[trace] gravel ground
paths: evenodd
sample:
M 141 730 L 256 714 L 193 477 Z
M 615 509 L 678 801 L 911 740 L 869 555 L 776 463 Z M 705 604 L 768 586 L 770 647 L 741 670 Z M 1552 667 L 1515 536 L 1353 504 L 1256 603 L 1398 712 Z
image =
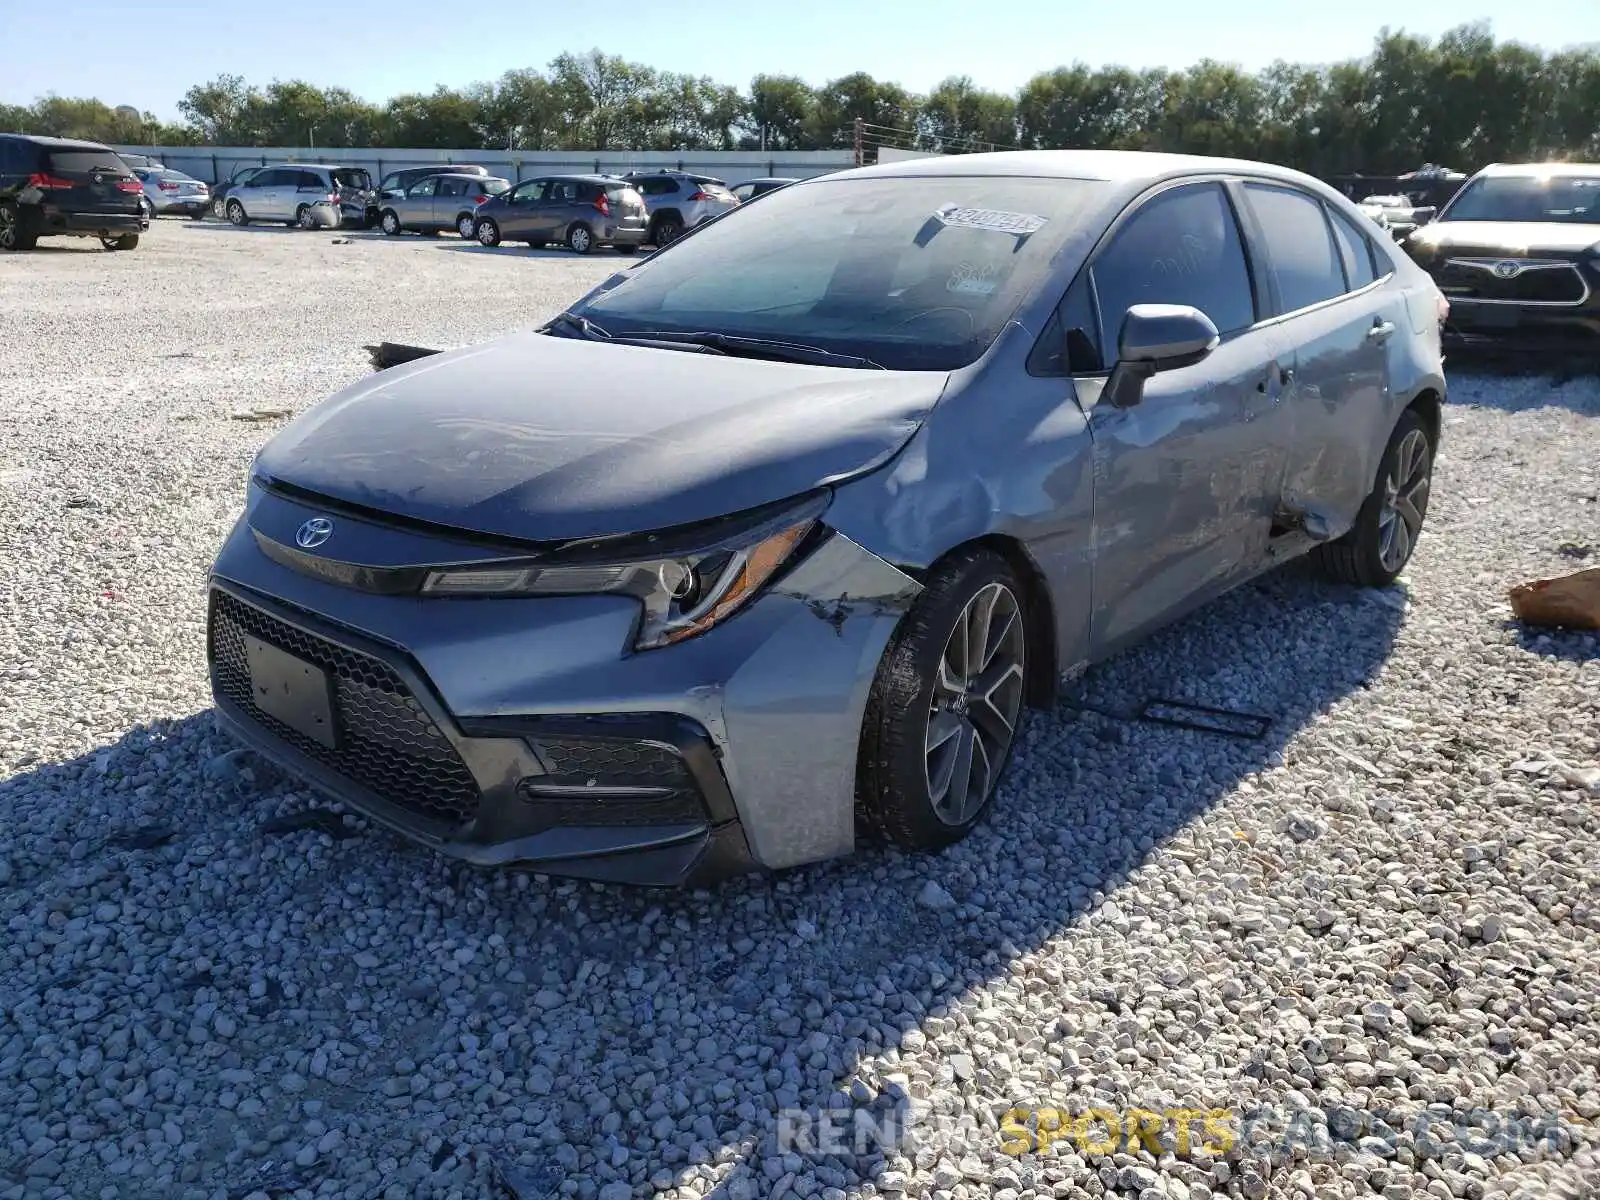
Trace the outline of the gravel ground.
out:
M 1032 722 L 992 822 L 940 858 L 882 852 L 705 893 L 652 894 L 459 869 L 352 818 L 285 830 L 269 823 L 322 803 L 220 737 L 210 720 L 203 656 L 203 571 L 238 507 L 249 455 L 293 412 L 366 372 L 363 342 L 463 343 L 535 322 L 616 268 L 615 257 L 482 251 L 449 239 L 400 241 L 161 222 L 132 255 L 66 242 L 0 265 L 0 888 L 0 1198 L 670 1196 L 1190 1197 L 1594 1196 L 1599 1191 L 1600 1033 L 1600 638 L 1526 635 L 1508 623 L 1507 585 L 1578 566 L 1561 543 L 1600 545 L 1600 386 L 1457 375 L 1428 530 L 1403 587 L 1368 595 L 1280 572 L 1084 679 L 1073 701 Z M 1255 1109 L 1274 1114 L 1232 1147 L 1161 1133 L 1102 1154 L 1095 1132 L 1016 1156 L 1018 1108 Z M 1260 743 L 1107 718 L 1161 695 L 1255 709 L 1275 717 Z

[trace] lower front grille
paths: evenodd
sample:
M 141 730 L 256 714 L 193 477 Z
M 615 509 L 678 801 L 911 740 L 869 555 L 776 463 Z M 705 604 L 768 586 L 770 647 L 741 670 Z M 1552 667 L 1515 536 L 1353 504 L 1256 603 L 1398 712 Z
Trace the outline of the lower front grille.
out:
M 525 801 L 536 805 L 550 823 L 569 826 L 606 826 L 703 821 L 707 811 L 698 785 L 679 751 L 654 741 L 619 738 L 593 738 L 565 735 L 530 739 L 549 774 L 522 780 L 519 789 Z
M 216 689 L 251 719 L 306 756 L 391 803 L 429 819 L 456 826 L 476 816 L 481 796 L 475 781 L 458 752 L 394 668 L 382 660 L 291 625 L 220 590 L 210 592 L 209 649 Z M 255 703 L 244 641 L 249 635 L 327 671 L 333 685 L 335 720 L 339 733 L 336 750 L 304 735 L 265 712 Z

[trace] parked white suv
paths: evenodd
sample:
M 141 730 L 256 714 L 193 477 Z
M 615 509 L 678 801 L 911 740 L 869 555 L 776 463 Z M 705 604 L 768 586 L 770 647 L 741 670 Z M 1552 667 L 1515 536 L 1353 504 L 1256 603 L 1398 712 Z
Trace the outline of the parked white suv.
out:
M 364 225 L 373 196 L 370 177 L 363 168 L 292 163 L 268 165 L 228 191 L 224 215 L 236 226 L 256 222 L 279 222 L 309 228 L 340 225 L 345 218 Z

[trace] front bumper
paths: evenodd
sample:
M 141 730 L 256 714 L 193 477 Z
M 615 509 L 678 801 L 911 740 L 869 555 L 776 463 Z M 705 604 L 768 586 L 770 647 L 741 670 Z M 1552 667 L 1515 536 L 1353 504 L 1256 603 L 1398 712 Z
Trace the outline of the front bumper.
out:
M 637 605 L 621 597 L 456 600 L 373 594 L 309 575 L 263 553 L 259 537 L 282 546 L 316 509 L 253 490 L 251 506 L 223 547 L 213 572 L 209 646 L 213 690 L 222 722 L 265 755 L 362 812 L 445 854 L 487 866 L 521 865 L 552 874 L 651 884 L 699 884 L 744 870 L 785 867 L 847 853 L 853 848 L 856 753 L 868 689 L 889 636 L 920 588 L 915 582 L 839 534 L 832 535 L 746 610 L 707 634 L 661 650 L 631 653 Z M 313 667 L 310 691 L 271 714 L 256 704 L 254 676 L 246 636 Z M 468 561 L 484 549 L 371 525 L 372 544 L 400 561 Z M 361 522 L 341 516 L 340 528 L 358 539 Z
M 1441 336 L 1445 350 L 1468 354 L 1549 354 L 1600 357 L 1600 306 L 1573 307 L 1531 304 L 1478 303 L 1452 297 L 1450 313 Z

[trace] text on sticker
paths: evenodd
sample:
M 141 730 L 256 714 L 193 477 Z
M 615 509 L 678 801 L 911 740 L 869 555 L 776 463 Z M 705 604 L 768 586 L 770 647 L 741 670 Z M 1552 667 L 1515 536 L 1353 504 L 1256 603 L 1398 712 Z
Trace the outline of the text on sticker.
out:
M 1047 218 L 1034 214 L 959 206 L 952 203 L 940 207 L 934 214 L 945 226 L 981 229 L 1023 236 L 1036 232 L 1047 223 Z

